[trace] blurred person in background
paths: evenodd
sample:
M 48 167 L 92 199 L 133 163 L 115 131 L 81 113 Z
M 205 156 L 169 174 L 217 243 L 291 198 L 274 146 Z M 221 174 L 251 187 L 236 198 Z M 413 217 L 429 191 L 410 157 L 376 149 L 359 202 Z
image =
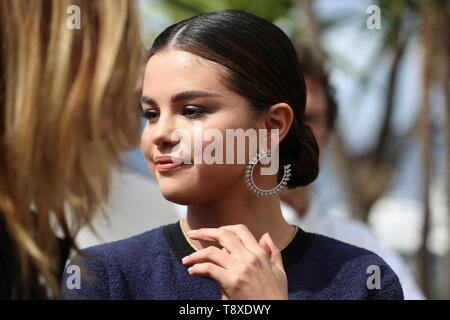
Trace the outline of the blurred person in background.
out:
M 143 59 L 139 25 L 134 1 L 124 0 L 32 0 L 1 0 L 0 5 L 0 275 L 0 299 L 43 299 L 60 297 L 59 283 L 69 251 L 75 246 L 73 239 L 80 228 L 91 223 L 92 218 L 108 192 L 112 165 L 119 165 L 122 152 L 137 146 L 139 139 L 139 114 L 136 107 L 138 101 L 136 86 Z M 80 28 L 68 28 L 69 10 L 75 4 L 79 9 Z
M 311 190 L 310 186 L 286 190 L 281 193 L 283 215 L 287 221 L 303 228 L 307 231 L 320 234 L 367 249 L 377 254 L 386 261 L 398 276 L 403 290 L 405 299 L 424 299 L 424 296 L 416 284 L 413 275 L 403 261 L 400 255 L 387 247 L 375 235 L 366 224 L 362 222 L 334 215 L 326 211 L 319 199 Z M 295 44 L 304 75 L 307 89 L 307 98 L 304 119 L 305 123 L 310 127 L 317 141 L 322 155 L 334 128 L 337 115 L 337 106 L 334 96 L 334 90 L 329 81 L 329 75 L 323 64 L 317 59 L 306 45 L 299 43 Z

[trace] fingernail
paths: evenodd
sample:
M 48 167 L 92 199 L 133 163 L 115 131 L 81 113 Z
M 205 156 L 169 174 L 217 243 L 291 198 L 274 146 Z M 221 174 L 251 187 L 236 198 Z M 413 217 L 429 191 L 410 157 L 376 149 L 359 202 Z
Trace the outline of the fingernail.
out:
M 188 256 L 186 256 L 182 258 L 182 263 L 185 263 L 186 259 L 187 261 Z
M 191 235 L 197 232 L 197 230 L 191 230 L 186 233 L 189 235 Z
M 192 267 L 191 267 L 186 270 L 190 273 L 191 273 Z

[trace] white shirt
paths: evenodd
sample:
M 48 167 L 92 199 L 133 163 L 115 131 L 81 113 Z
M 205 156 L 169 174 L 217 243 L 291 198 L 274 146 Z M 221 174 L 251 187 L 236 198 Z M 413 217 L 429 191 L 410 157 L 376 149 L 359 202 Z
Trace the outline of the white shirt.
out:
M 377 238 L 367 225 L 359 221 L 333 215 L 326 212 L 316 197 L 311 197 L 311 202 L 307 211 L 303 217 L 299 217 L 294 209 L 281 200 L 281 207 L 283 215 L 287 222 L 291 224 L 297 225 L 306 231 L 323 235 L 372 251 L 383 259 L 397 275 L 401 284 L 403 291 L 405 300 L 422 300 L 426 298 L 416 284 L 412 274 L 399 255 L 384 245 L 381 240 Z

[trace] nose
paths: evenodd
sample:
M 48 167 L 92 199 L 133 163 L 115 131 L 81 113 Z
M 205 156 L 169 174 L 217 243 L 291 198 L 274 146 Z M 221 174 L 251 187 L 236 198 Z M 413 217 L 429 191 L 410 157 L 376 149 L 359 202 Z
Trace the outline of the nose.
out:
M 176 127 L 175 122 L 175 118 L 169 113 L 161 113 L 160 117 L 156 123 L 152 124 L 151 133 L 151 138 L 154 145 L 159 146 L 172 146 L 176 145 L 179 141 L 179 139 L 172 140 L 172 135 Z

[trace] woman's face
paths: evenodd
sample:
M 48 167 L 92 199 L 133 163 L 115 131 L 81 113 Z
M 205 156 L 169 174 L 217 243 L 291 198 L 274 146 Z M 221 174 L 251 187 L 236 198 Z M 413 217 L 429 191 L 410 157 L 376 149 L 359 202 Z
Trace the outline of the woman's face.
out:
M 144 113 L 148 120 L 141 139 L 141 149 L 150 170 L 158 182 L 163 196 L 170 201 L 182 204 L 194 204 L 212 201 L 231 188 L 247 193 L 244 181 L 245 164 L 237 164 L 236 155 L 232 164 L 205 164 L 205 158 L 202 159 L 202 164 L 194 163 L 194 138 L 198 141 L 204 151 L 211 142 L 201 138 L 199 131 L 199 124 L 204 132 L 215 128 L 223 134 L 223 162 L 225 163 L 225 145 L 226 129 L 236 129 L 263 128 L 265 123 L 253 119 L 244 98 L 226 87 L 221 76 L 226 71 L 224 67 L 205 59 L 187 52 L 175 49 L 166 49 L 158 52 L 149 59 L 146 69 L 143 87 L 142 105 Z M 192 164 L 183 164 L 176 167 L 172 164 L 165 164 L 157 159 L 164 156 L 179 158 L 189 158 Z M 191 138 L 182 137 L 171 140 L 172 132 L 181 130 Z M 245 161 L 249 160 L 246 152 Z

